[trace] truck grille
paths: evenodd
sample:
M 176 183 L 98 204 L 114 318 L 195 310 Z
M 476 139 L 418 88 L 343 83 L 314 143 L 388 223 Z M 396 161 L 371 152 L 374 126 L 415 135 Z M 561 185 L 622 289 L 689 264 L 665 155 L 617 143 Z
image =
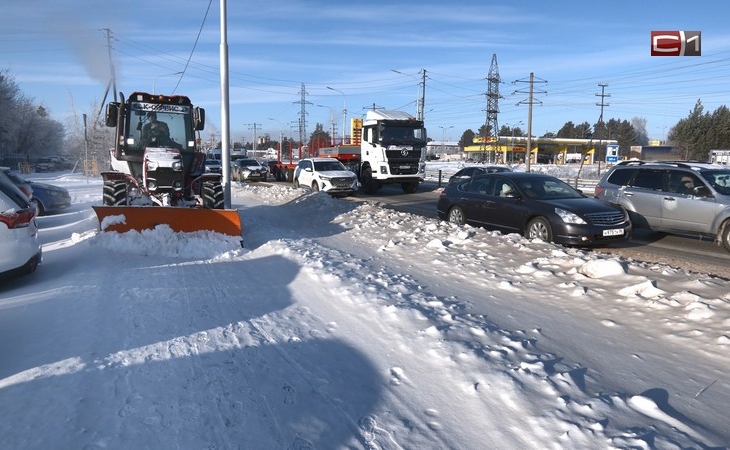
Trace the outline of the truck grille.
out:
M 619 225 L 625 222 L 625 217 L 623 213 L 619 211 L 614 212 L 610 212 L 594 213 L 586 214 L 586 216 L 593 224 L 601 226 L 607 226 L 607 227 Z

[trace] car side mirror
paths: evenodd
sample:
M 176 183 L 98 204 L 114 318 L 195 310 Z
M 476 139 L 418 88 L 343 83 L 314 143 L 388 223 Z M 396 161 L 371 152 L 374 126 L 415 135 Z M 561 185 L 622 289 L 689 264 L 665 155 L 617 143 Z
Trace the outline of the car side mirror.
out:
M 705 186 L 698 186 L 693 189 L 693 195 L 700 197 L 712 197 L 711 191 Z

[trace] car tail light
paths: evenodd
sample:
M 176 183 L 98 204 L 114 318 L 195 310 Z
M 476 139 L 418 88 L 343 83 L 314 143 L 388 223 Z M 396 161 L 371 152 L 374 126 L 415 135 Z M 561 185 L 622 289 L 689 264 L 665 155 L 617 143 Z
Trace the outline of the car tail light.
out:
M 32 207 L 27 209 L 15 210 L 10 210 L 0 213 L 0 222 L 5 223 L 9 229 L 11 229 L 27 227 L 35 216 L 35 211 Z

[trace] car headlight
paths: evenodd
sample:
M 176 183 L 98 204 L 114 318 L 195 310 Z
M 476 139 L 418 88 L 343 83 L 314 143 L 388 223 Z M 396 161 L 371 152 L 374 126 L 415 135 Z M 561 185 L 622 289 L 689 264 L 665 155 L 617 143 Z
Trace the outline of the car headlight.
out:
M 332 177 L 330 176 L 328 176 L 320 175 L 320 179 L 324 181 L 330 181 Z
M 555 213 L 560 217 L 563 222 L 571 224 L 587 224 L 581 217 L 574 213 L 560 208 L 555 208 Z

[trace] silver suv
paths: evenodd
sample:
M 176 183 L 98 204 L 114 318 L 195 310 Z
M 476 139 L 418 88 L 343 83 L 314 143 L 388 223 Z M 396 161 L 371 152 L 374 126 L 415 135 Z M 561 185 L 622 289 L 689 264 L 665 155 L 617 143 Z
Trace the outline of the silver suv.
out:
M 674 161 L 645 162 L 641 161 L 624 161 L 614 166 L 604 174 L 595 189 L 595 197 L 608 202 L 620 205 L 628 210 L 635 227 L 673 233 L 688 233 L 712 236 L 718 244 L 722 244 L 726 250 L 730 251 L 730 170 L 727 166 L 696 162 Z

